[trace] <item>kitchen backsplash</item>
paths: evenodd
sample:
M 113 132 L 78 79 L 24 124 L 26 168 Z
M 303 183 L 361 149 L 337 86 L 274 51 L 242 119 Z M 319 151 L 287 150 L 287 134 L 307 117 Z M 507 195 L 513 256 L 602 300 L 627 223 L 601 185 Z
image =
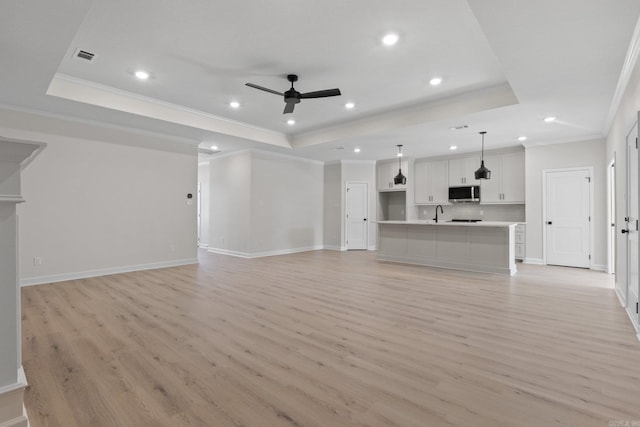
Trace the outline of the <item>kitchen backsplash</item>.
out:
M 447 220 L 454 219 L 480 219 L 486 221 L 506 221 L 525 222 L 525 205 L 490 205 L 468 204 L 454 204 L 450 205 L 443 205 L 444 214 L 439 213 L 439 219 Z M 435 218 L 435 206 L 419 206 L 418 218 L 421 220 L 429 220 Z

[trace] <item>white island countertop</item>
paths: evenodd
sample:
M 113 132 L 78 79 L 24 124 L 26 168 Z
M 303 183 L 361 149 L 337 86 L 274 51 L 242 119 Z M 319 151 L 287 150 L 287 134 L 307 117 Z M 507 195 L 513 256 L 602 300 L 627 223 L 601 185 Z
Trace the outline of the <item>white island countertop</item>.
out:
M 516 225 L 521 224 L 521 222 L 513 221 L 512 222 L 506 221 L 489 221 L 467 222 L 440 221 L 437 223 L 432 220 L 415 220 L 411 221 L 390 220 L 386 221 L 376 221 L 377 223 L 382 224 L 412 225 L 421 225 L 444 226 L 454 226 L 477 227 L 508 227 L 512 225 Z

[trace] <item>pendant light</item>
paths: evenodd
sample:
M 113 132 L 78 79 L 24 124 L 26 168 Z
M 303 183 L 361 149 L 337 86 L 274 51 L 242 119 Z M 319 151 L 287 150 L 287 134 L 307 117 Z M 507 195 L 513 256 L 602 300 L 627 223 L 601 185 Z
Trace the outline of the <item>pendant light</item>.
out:
M 481 179 L 490 179 L 491 175 L 491 171 L 487 168 L 485 167 L 484 162 L 483 156 L 484 148 L 484 135 L 488 132 L 484 131 L 483 131 L 478 133 L 482 135 L 482 142 L 481 163 L 480 168 L 475 171 L 475 178 L 476 180 Z
M 397 174 L 394 178 L 394 185 L 401 185 L 399 184 L 405 185 L 407 180 L 405 176 L 402 174 L 401 167 L 402 154 L 401 150 L 403 145 L 399 144 L 400 145 L 397 145 L 398 149 L 398 153 L 399 169 L 398 176 Z

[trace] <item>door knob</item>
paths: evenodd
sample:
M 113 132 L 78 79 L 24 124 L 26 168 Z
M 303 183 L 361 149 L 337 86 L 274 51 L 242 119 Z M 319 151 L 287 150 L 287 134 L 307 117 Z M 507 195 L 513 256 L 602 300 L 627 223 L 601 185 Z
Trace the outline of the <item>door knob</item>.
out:
M 622 229 L 621 232 L 622 234 L 629 233 L 629 230 L 625 229 Z
M 547 221 L 547 225 L 552 225 L 552 221 Z
M 364 217 L 363 221 L 367 221 L 366 217 L 365 219 Z

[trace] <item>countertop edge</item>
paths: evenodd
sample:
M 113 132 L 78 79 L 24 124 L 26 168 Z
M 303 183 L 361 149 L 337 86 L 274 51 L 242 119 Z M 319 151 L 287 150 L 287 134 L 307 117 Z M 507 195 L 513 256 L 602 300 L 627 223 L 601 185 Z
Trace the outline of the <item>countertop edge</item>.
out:
M 441 226 L 452 226 L 475 227 L 504 227 L 515 226 L 519 224 L 523 224 L 522 222 L 512 221 L 484 221 L 472 223 L 460 222 L 447 222 L 445 221 L 436 223 L 431 221 L 372 221 L 375 223 L 385 225 L 406 225 Z

